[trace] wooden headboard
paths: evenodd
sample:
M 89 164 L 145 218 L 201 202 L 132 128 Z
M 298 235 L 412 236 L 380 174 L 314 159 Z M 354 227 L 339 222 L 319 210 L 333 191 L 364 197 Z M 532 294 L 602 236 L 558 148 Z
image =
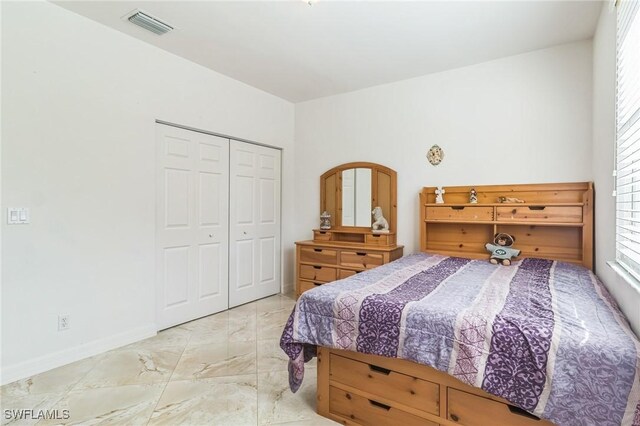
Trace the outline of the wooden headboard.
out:
M 420 207 L 421 251 L 470 258 L 490 258 L 484 244 L 492 241 L 495 234 L 499 232 L 507 233 L 515 237 L 514 247 L 521 250 L 521 257 L 533 257 L 551 259 L 581 264 L 590 269 L 594 269 L 594 248 L 593 184 L 589 182 L 576 183 L 469 186 L 444 187 L 444 204 L 435 204 L 435 187 L 424 187 L 420 194 Z M 477 191 L 477 204 L 468 203 L 471 188 Z M 500 197 L 517 198 L 525 203 L 512 202 L 502 203 L 498 201 Z

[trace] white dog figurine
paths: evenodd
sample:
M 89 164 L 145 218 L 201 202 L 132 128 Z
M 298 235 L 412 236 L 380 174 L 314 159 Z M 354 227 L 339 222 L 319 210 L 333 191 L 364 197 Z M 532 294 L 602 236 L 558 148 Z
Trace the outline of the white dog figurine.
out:
M 372 231 L 375 233 L 389 233 L 389 226 L 388 221 L 384 218 L 381 207 L 378 206 L 373 209 L 372 213 L 374 221 L 372 225 Z

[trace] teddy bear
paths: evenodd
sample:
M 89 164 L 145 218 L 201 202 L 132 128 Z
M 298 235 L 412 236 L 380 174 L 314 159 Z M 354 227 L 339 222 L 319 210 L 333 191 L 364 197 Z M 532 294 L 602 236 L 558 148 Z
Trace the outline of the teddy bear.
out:
M 505 233 L 497 233 L 494 237 L 493 244 L 489 243 L 485 245 L 486 249 L 491 253 L 490 262 L 493 264 L 501 263 L 506 266 L 511 265 L 511 258 L 516 257 L 520 254 L 520 250 L 511 247 L 515 241 L 515 237 Z

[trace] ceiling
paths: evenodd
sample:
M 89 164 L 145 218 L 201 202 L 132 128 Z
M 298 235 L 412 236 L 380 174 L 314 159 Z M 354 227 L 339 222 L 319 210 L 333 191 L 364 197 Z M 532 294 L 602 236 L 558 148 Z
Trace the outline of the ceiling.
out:
M 302 0 L 280 1 L 53 1 L 58 5 L 235 79 L 293 102 L 298 102 L 355 90 L 473 64 L 569 42 L 592 38 L 602 4 L 598 1 L 375 1 L 317 1 L 310 6 Z M 122 18 L 136 8 L 163 20 L 178 29 L 162 36 L 147 32 Z

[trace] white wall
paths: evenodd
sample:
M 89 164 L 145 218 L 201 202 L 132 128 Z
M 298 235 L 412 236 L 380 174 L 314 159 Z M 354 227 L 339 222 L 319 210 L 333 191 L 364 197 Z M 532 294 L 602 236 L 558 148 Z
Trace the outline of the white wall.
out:
M 640 335 L 640 293 L 637 288 L 632 287 L 605 263 L 615 259 L 615 200 L 611 195 L 614 183 L 612 172 L 614 165 L 613 153 L 615 142 L 615 79 L 616 57 L 616 21 L 615 12 L 608 2 L 604 3 L 593 42 L 593 177 L 597 191 L 595 208 L 596 256 L 597 273 L 606 285 L 629 319 L 636 334 Z
M 154 119 L 160 119 L 243 138 L 283 148 L 283 224 L 293 222 L 293 104 L 233 80 L 89 20 L 50 3 L 14 2 L 2 4 L 2 191 L 3 195 L 2 246 L 2 383 L 144 337 L 155 332 L 154 245 L 154 190 L 155 180 Z M 31 208 L 31 225 L 5 226 L 5 206 L 22 206 Z M 285 249 L 285 284 L 292 285 L 293 232 L 284 225 L 282 242 Z M 57 314 L 71 314 L 71 330 L 57 333 Z
M 296 104 L 296 145 L 295 198 L 297 207 L 295 238 L 308 239 L 319 221 L 319 176 L 329 168 L 349 161 L 371 161 L 391 167 L 398 172 L 398 242 L 405 245 L 405 254 L 419 250 L 418 194 L 423 186 L 438 186 L 585 181 L 591 180 L 591 106 L 592 70 L 591 41 L 583 41 L 363 90 Z M 427 164 L 426 153 L 433 144 L 439 144 L 445 151 L 444 161 L 436 167 Z

